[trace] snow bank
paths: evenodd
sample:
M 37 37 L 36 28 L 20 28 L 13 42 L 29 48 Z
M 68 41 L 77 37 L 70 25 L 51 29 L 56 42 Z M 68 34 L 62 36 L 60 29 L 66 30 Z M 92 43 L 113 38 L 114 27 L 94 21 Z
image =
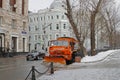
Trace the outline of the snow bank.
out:
M 109 55 L 115 51 L 116 50 L 109 50 L 107 51 L 98 53 L 97 55 L 93 56 L 87 56 L 81 59 L 81 62 L 94 62 L 99 61 L 105 58 Z

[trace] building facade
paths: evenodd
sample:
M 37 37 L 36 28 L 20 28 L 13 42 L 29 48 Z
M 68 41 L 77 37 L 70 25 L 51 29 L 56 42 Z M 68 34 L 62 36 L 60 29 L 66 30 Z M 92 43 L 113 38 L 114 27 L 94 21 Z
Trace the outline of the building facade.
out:
M 73 35 L 72 30 L 70 26 L 69 22 L 65 14 L 66 10 L 64 8 L 64 4 L 63 6 L 62 0 L 54 0 L 52 4 L 49 6 L 51 7 L 46 9 L 40 10 L 36 13 L 29 13 L 29 51 L 30 51 L 35 49 L 39 51 L 43 50 L 47 51 L 48 43 L 49 40 L 53 40 L 59 37 L 71 37 Z
M 0 47 L 2 52 L 3 50 L 1 49 L 6 48 L 10 51 L 19 52 L 26 52 L 28 51 L 27 46 L 28 44 L 27 41 L 28 43 L 27 39 L 28 41 L 27 37 L 28 38 L 27 34 L 29 33 L 27 33 L 28 27 L 27 29 L 28 25 L 28 0 L 0 0 Z

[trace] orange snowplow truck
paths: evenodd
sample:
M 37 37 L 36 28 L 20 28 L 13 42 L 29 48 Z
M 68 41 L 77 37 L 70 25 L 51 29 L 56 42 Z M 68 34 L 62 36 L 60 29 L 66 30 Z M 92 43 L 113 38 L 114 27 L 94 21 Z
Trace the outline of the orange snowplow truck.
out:
M 68 64 L 66 65 L 70 64 L 75 61 L 75 54 L 77 50 L 76 48 L 75 50 L 75 45 L 78 43 L 77 40 L 73 39 L 75 38 L 67 37 L 60 37 L 58 38 L 56 39 L 58 40 L 53 40 L 49 41 L 49 55 L 44 57 L 44 61 L 47 62 L 52 62 L 64 64 Z

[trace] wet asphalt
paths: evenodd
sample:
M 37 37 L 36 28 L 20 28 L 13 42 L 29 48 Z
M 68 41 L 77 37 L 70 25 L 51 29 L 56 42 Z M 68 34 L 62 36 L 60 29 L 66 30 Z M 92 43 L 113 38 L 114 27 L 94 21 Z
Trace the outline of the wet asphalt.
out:
M 26 59 L 25 55 L 21 55 L 23 56 L 17 56 L 4 58 L 0 58 L 0 80 L 25 80 L 27 76 L 32 68 L 32 66 L 35 66 L 35 69 L 42 73 L 43 72 L 48 68 L 41 64 L 42 62 L 42 60 L 28 61 L 26 61 Z M 36 78 L 40 76 L 37 72 L 36 74 L 35 72 Z M 31 78 L 31 74 L 28 78 L 28 80 Z

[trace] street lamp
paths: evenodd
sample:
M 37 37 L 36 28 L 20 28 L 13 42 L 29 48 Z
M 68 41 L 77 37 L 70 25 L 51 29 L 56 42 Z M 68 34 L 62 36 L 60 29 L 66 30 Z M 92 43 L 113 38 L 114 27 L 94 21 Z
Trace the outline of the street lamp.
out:
M 45 24 L 42 29 L 43 29 L 43 34 L 44 34 L 43 38 L 44 42 L 43 49 L 47 51 L 46 45 L 46 41 L 47 37 L 45 29 L 49 27 L 49 25 L 50 27 L 52 23 L 49 24 L 45 26 Z

